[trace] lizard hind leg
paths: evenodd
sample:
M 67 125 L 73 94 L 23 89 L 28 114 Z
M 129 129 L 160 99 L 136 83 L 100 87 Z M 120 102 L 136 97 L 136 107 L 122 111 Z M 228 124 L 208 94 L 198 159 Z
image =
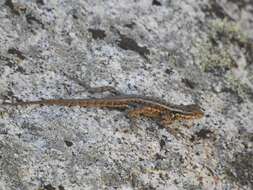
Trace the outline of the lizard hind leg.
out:
M 122 93 L 114 88 L 113 86 L 108 86 L 92 87 L 88 85 L 88 84 L 83 81 L 78 79 L 79 78 L 75 78 L 66 74 L 65 75 L 66 77 L 75 82 L 79 85 L 85 88 L 86 89 L 84 90 L 89 92 L 93 94 L 98 93 L 109 92 L 114 95 L 121 95 Z M 84 92 L 85 91 L 80 91 L 80 92 Z
M 170 126 L 175 122 L 176 118 L 174 115 L 175 114 L 169 113 L 167 113 L 165 114 L 161 117 L 161 121 L 160 122 L 162 126 L 168 130 L 170 134 L 171 134 L 175 137 L 177 138 L 178 134 L 179 130 L 178 132 L 178 128 L 174 128 Z

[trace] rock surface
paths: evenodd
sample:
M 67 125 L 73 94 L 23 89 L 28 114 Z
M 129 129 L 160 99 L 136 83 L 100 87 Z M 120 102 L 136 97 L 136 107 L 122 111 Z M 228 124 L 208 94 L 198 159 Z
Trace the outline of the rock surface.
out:
M 0 99 L 5 101 L 30 100 L 53 98 L 75 98 L 107 96 L 109 94 L 90 94 L 68 76 L 77 78 L 92 86 L 111 85 L 124 93 L 153 96 L 177 104 L 199 103 L 205 110 L 205 116 L 200 120 L 173 123 L 170 128 L 178 128 L 178 133 L 174 136 L 169 129 L 159 127 L 155 122 L 147 119 L 137 120 L 137 128 L 130 128 L 130 122 L 125 112 L 114 110 L 75 107 L 47 106 L 8 107 L 0 105 L 0 190 L 34 190 L 129 189 L 253 189 L 253 25 L 253 5 L 251 0 L 225 0 L 220 2 L 204 0 L 184 0 L 178 1 L 164 0 L 104 1 L 82 0 L 0 0 Z

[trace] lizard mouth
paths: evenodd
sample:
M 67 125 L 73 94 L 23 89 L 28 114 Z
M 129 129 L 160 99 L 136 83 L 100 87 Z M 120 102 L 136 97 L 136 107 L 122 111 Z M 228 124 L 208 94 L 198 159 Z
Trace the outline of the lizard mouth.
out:
M 176 116 L 177 119 L 180 120 L 189 120 L 202 118 L 204 116 L 204 112 L 199 111 L 194 113 L 184 115 L 178 114 Z
M 185 110 L 189 112 L 184 115 L 181 116 L 185 118 L 183 119 L 196 119 L 200 118 L 204 116 L 204 112 L 205 110 L 199 106 L 197 105 L 187 105 Z
M 204 116 L 204 112 L 200 112 L 198 113 L 197 113 L 193 116 L 196 118 L 202 118 Z
M 205 115 L 202 113 L 195 113 L 195 114 L 182 116 L 184 117 L 182 118 L 188 120 L 193 119 L 198 119 L 203 117 Z

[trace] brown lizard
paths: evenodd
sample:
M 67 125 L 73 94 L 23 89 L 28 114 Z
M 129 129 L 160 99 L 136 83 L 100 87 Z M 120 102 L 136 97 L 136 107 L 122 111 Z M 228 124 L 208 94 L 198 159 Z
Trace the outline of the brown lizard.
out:
M 200 118 L 205 114 L 200 107 L 196 104 L 184 105 L 178 105 L 167 103 L 153 99 L 149 97 L 130 95 L 122 96 L 121 94 L 116 96 L 109 97 L 103 98 L 81 99 L 50 99 L 34 101 L 20 102 L 12 103 L 4 102 L 3 105 L 17 106 L 34 105 L 52 105 L 69 106 L 92 107 L 103 108 L 124 109 L 128 110 L 128 115 L 130 119 L 137 118 L 142 116 L 154 119 L 160 121 L 162 125 L 166 126 L 172 123 L 177 120 L 184 120 Z

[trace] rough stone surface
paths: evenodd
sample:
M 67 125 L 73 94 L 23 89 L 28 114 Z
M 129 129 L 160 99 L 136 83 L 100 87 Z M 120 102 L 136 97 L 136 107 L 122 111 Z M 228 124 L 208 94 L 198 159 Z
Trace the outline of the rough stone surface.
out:
M 64 98 L 99 97 L 109 94 L 90 94 L 74 81 L 65 76 L 68 75 L 77 78 L 92 86 L 110 85 L 127 94 L 149 95 L 177 104 L 199 103 L 206 111 L 203 119 L 186 122 L 177 122 L 170 126 L 179 130 L 176 136 L 171 134 L 169 129 L 159 127 L 155 122 L 146 119 L 138 120 L 136 128 L 130 128 L 130 122 L 125 112 L 115 110 L 89 109 L 75 107 L 47 106 L 8 107 L 0 105 L 0 190 L 32 190 L 131 189 L 193 189 L 253 189 L 253 23 L 253 4 L 251 0 L 224 0 L 220 1 L 196 0 L 135 0 L 125 1 L 115 0 L 105 1 L 83 0 L 0 0 L 0 98 L 5 101 L 32 100 L 51 98 Z

